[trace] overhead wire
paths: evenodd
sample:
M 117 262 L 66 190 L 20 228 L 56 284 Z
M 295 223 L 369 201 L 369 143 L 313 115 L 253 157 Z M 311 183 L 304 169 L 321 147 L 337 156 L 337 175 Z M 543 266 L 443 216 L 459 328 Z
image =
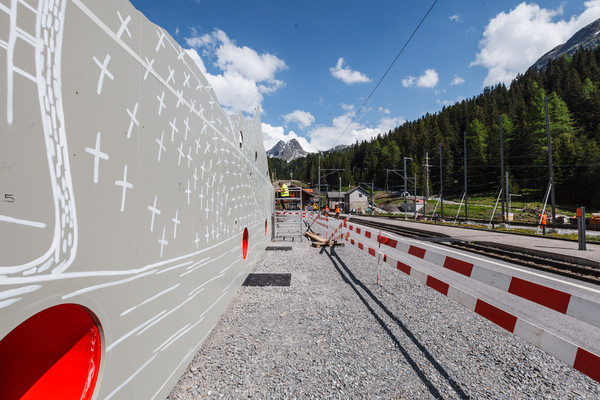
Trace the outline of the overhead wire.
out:
M 427 12 L 421 20 L 408 39 L 403 46 L 387 69 L 373 89 L 369 95 L 355 114 L 350 122 L 337 138 L 332 147 L 335 147 L 341 138 L 356 119 L 364 107 L 378 88 L 391 69 L 410 42 L 433 9 L 436 4 L 437 4 L 438 0 L 435 0 Z

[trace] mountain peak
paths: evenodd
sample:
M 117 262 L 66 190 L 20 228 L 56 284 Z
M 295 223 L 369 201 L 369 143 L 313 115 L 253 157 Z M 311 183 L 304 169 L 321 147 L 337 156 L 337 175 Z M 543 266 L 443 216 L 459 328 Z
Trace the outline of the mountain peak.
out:
M 580 48 L 590 49 L 600 45 L 600 19 L 597 20 L 589 24 L 577 32 L 566 42 L 556 47 L 545 54 L 533 64 L 532 68 L 540 69 L 545 68 L 550 60 L 557 59 L 565 55 L 572 55 Z
M 285 141 L 280 140 L 274 147 L 267 151 L 267 157 L 272 158 L 279 158 L 284 160 L 288 162 L 298 158 L 305 157 L 308 153 L 302 147 L 299 142 L 295 139 L 291 139 L 288 143 L 283 142 Z

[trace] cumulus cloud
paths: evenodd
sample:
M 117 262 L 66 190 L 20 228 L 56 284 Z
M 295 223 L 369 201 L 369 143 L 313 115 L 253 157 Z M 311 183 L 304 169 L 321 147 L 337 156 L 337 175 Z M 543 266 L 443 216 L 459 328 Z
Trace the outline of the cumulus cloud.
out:
M 409 76 L 401 81 L 404 87 L 411 87 L 415 85 L 422 88 L 432 88 L 436 86 L 439 81 L 439 77 L 437 73 L 434 69 L 427 69 L 421 76 L 417 77 Z
M 372 80 L 361 72 L 352 70 L 348 67 L 343 66 L 344 62 L 344 58 L 339 58 L 336 66 L 329 69 L 332 75 L 336 78 L 342 81 L 347 84 L 360 83 L 369 82 Z
M 271 148 L 280 140 L 288 141 L 294 138 L 300 143 L 305 150 L 311 152 L 324 151 L 341 144 L 347 145 L 351 145 L 358 141 L 371 140 L 380 134 L 384 134 L 393 129 L 407 122 L 403 117 L 396 117 L 386 116 L 382 118 L 374 125 L 368 125 L 355 121 L 349 126 L 350 122 L 354 116 L 354 112 L 346 104 L 341 115 L 333 118 L 330 124 L 323 124 L 315 126 L 308 131 L 306 138 L 300 137 L 293 131 L 285 132 L 285 127 L 274 127 L 268 124 L 262 123 L 264 145 L 267 150 Z M 346 128 L 344 135 L 340 136 Z
M 312 125 L 315 121 L 315 117 L 311 113 L 299 110 L 296 110 L 291 113 L 284 115 L 283 118 L 287 124 L 292 123 L 296 123 L 300 128 L 304 129 Z
M 568 20 L 553 20 L 564 13 L 562 8 L 552 9 L 545 9 L 536 4 L 528 4 L 524 2 L 508 12 L 502 12 L 490 20 L 479 43 L 480 50 L 471 66 L 482 66 L 488 69 L 488 74 L 484 81 L 484 87 L 500 83 L 510 84 L 517 74 L 523 72 L 545 53 L 567 40 L 577 31 L 600 17 L 600 0 L 591 0 L 584 3 L 585 10 L 579 15 L 573 16 Z
M 387 115 L 391 114 L 391 111 L 388 109 L 381 106 L 378 109 L 378 111 L 383 113 Z
M 453 21 L 458 23 L 463 21 L 460 14 L 455 14 L 449 17 L 449 19 Z
M 465 80 L 457 75 L 456 74 L 453 80 L 452 80 L 450 84 L 453 85 L 459 85 L 465 83 Z
M 275 74 L 287 68 L 285 62 L 274 55 L 267 53 L 260 54 L 255 50 L 245 46 L 240 47 L 221 30 L 216 29 L 211 33 L 202 35 L 193 29 L 190 37 L 185 38 L 186 44 L 192 48 L 187 51 L 202 70 L 210 84 L 214 89 L 221 105 L 230 111 L 240 110 L 251 113 L 262 102 L 263 96 L 274 92 L 284 86 L 284 82 L 275 78 Z M 208 72 L 202 59 L 196 50 L 200 50 L 204 60 L 211 60 L 220 73 L 214 75 Z
M 265 150 L 269 150 L 276 144 L 280 141 L 288 142 L 292 139 L 296 139 L 300 144 L 304 150 L 308 151 L 317 151 L 312 149 L 312 147 L 308 141 L 303 137 L 297 135 L 294 131 L 289 131 L 286 135 L 284 127 L 280 126 L 273 126 L 269 124 L 265 123 L 261 123 L 262 130 L 263 134 L 263 141 Z

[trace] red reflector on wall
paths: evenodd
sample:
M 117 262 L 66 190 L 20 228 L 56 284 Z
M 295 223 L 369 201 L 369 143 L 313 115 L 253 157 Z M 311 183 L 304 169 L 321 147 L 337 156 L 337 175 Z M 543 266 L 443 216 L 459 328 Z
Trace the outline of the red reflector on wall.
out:
M 99 331 L 95 321 L 84 308 L 73 304 L 65 304 L 52 307 L 36 314 L 18 326 L 0 341 L 0 399 L 43 399 L 47 398 L 85 400 L 91 399 L 98 375 L 101 353 L 101 347 Z
M 243 236 L 242 251 L 243 258 L 244 260 L 247 258 L 248 246 L 248 232 L 247 228 L 244 228 Z

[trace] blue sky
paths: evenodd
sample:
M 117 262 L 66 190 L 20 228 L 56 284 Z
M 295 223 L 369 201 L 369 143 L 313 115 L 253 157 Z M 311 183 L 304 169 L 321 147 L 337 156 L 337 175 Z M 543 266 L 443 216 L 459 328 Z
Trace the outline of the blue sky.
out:
M 266 151 L 280 140 L 288 141 L 295 137 L 307 151 L 325 150 L 337 145 L 366 140 L 425 114 L 438 112 L 442 107 L 479 94 L 483 87 L 502 82 L 508 84 L 547 51 L 564 42 L 579 29 L 600 17 L 600 0 L 551 0 L 532 2 L 505 0 L 440 0 L 355 120 L 351 121 L 435 0 L 394 1 L 390 0 L 255 0 L 251 2 L 219 0 L 132 0 L 132 4 L 152 21 L 167 30 L 196 61 L 212 85 L 223 108 L 232 113 L 240 110 L 250 115 L 260 105 Z

